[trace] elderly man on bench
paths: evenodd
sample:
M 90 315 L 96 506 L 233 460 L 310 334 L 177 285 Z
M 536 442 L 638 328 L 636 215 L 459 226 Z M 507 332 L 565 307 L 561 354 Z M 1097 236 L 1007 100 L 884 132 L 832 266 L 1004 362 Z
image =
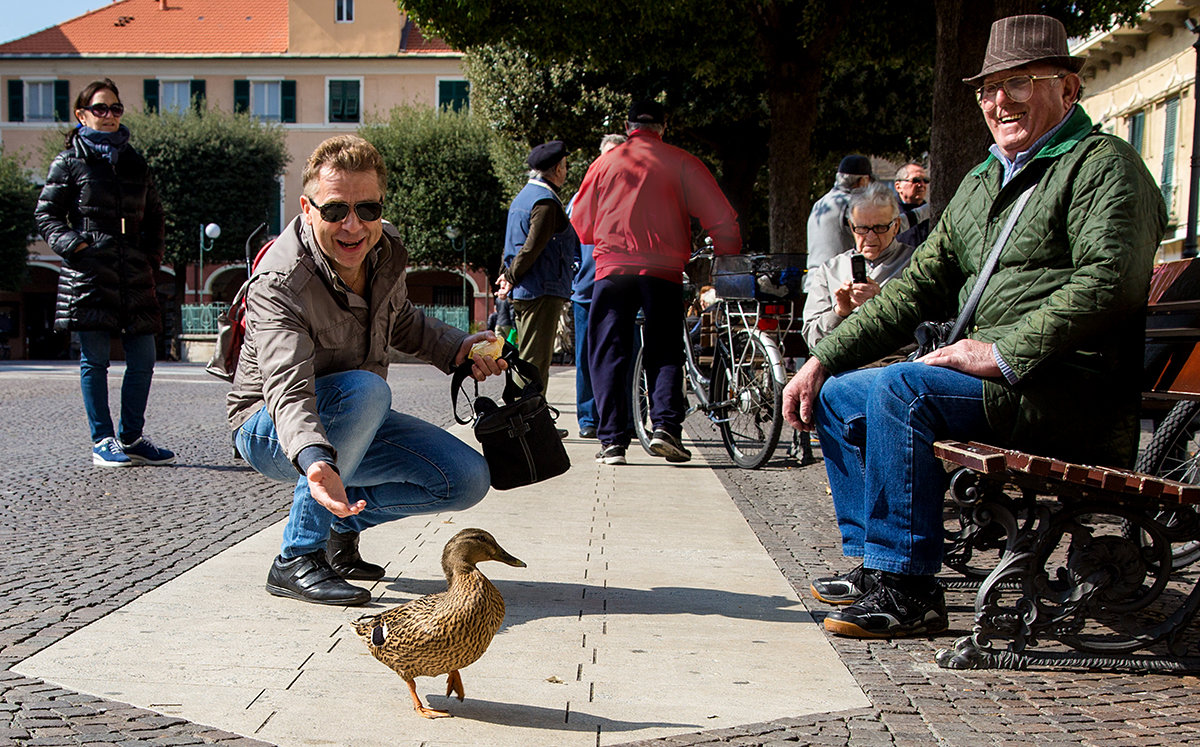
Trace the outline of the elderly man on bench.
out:
M 1162 196 L 1137 153 L 1121 139 L 1100 133 L 1079 105 L 1081 58 L 1069 56 L 1063 24 L 1049 16 L 1025 15 L 1001 19 L 993 25 L 982 69 L 969 79 L 994 142 L 988 158 L 965 177 L 928 240 L 915 252 L 908 269 L 812 349 L 812 356 L 784 390 L 784 413 L 794 428 L 818 431 L 846 556 L 862 558 L 862 564 L 842 575 L 814 580 L 811 588 L 817 599 L 844 606 L 825 617 L 826 629 L 840 635 L 875 638 L 934 633 L 948 626 L 943 590 L 934 577 L 942 564 L 944 499 L 948 477 L 932 448 L 937 439 L 978 440 L 1087 463 L 1130 466 L 1136 447 L 1145 306 L 1154 254 L 1167 222 Z M 966 336 L 910 362 L 855 371 L 906 343 L 921 322 L 947 320 L 958 315 Z M 982 275 L 981 293 L 972 293 Z

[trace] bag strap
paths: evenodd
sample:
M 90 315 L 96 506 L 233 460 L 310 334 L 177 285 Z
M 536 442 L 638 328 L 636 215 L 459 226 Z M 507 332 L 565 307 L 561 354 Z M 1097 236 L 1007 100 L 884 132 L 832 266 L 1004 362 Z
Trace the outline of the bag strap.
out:
M 505 360 L 508 366 L 505 371 L 506 381 L 502 397 L 505 404 L 511 404 L 526 397 L 541 394 L 541 382 L 538 370 L 533 364 L 518 357 L 516 347 L 505 341 L 501 358 Z M 458 395 L 463 383 L 471 375 L 472 361 L 468 358 L 454 370 L 451 385 L 452 408 L 456 422 L 465 425 L 474 422 L 472 418 L 463 419 L 458 413 Z M 525 384 L 519 386 L 514 379 L 514 372 Z M 478 382 L 476 382 L 476 396 L 478 396 Z
M 946 341 L 947 346 L 958 341 L 969 324 L 980 301 L 986 286 L 997 265 L 1002 250 L 1024 208 L 1039 183 L 1036 179 L 1017 199 L 981 271 L 979 276 Z

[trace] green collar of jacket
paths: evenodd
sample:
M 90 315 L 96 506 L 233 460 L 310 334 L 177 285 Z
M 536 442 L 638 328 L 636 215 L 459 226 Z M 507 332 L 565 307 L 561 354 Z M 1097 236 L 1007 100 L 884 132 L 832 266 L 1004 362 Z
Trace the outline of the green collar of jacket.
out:
M 1093 128 L 1093 124 L 1090 118 L 1080 105 L 1076 104 L 1073 112 L 1067 121 L 1030 161 L 1031 163 L 1039 159 L 1058 157 L 1074 148 Z M 999 163 L 997 158 L 989 153 L 989 157 L 970 172 L 970 176 L 978 176 L 984 174 L 993 163 Z

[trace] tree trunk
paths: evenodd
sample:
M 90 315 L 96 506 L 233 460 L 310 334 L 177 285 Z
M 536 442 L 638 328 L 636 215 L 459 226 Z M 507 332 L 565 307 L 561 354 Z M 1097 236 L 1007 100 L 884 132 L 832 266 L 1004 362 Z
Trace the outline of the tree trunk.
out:
M 1037 12 L 1037 3 L 1032 0 L 935 0 L 937 45 L 931 137 L 930 174 L 930 201 L 934 218 L 941 213 L 968 172 L 987 157 L 987 147 L 993 142 L 973 92 L 962 80 L 981 70 L 991 25 L 995 19 L 1011 15 Z
M 816 120 L 821 71 L 818 65 L 807 65 L 802 69 L 795 65 L 791 76 L 772 71 L 768 94 L 771 128 L 768 144 L 770 252 L 775 253 L 807 253 L 806 231 L 808 215 L 811 209 L 811 142 Z

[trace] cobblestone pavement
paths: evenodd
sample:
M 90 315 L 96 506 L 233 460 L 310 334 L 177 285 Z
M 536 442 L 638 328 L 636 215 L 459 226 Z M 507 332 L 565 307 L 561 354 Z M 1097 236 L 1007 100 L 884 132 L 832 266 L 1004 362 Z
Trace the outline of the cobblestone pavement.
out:
M 226 387 L 194 366 L 160 365 L 152 392 L 147 431 L 157 442 L 180 452 L 174 467 L 103 470 L 91 466 L 75 364 L 40 366 L 0 363 L 0 592 L 0 745 L 126 744 L 131 745 L 262 744 L 240 736 L 104 699 L 72 692 L 11 672 L 15 663 L 284 517 L 287 491 L 231 459 L 221 405 Z M 948 672 L 933 665 L 933 652 L 968 629 L 971 596 L 951 591 L 951 631 L 937 639 L 867 642 L 833 638 L 834 646 L 871 701 L 873 707 L 643 742 L 638 745 L 967 745 L 996 744 L 1173 745 L 1200 741 L 1200 689 L 1196 677 L 1075 672 Z M 800 467 L 781 452 L 764 470 L 746 471 L 730 466 L 711 427 L 693 418 L 688 427 L 758 537 L 817 618 L 827 610 L 808 596 L 809 578 L 844 570 L 822 465 Z M 446 378 L 426 365 L 394 366 L 390 379 L 398 408 L 440 424 L 450 422 Z

